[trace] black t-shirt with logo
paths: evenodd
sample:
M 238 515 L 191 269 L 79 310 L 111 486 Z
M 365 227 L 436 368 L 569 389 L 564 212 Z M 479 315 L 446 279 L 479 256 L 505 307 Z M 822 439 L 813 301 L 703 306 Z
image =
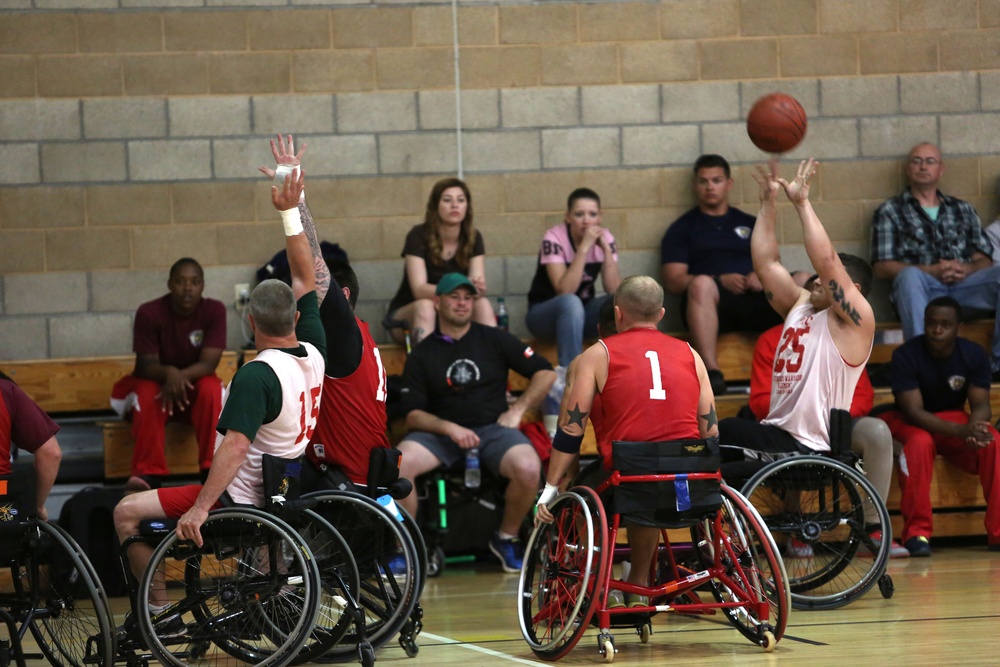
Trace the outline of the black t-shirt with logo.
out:
M 529 379 L 537 371 L 551 369 L 551 364 L 516 337 L 502 330 L 472 322 L 469 331 L 458 341 L 436 332 L 419 343 L 408 357 L 404 368 L 401 407 L 402 414 L 419 409 L 467 428 L 473 428 L 495 423 L 498 417 L 508 409 L 506 394 L 509 369 Z
M 932 413 L 957 410 L 965 410 L 969 385 L 989 389 L 991 384 L 991 365 L 985 350 L 975 342 L 959 337 L 951 355 L 944 359 L 936 359 L 927 351 L 924 334 L 912 338 L 893 352 L 890 376 L 891 386 L 894 394 L 919 388 L 923 401 L 924 409 Z
M 729 273 L 748 274 L 753 271 L 750 247 L 750 240 L 756 218 L 730 205 L 726 214 L 719 216 L 708 215 L 696 207 L 682 215 L 667 230 L 661 242 L 661 264 L 672 263 L 688 264 L 688 273 L 692 275 L 717 275 Z

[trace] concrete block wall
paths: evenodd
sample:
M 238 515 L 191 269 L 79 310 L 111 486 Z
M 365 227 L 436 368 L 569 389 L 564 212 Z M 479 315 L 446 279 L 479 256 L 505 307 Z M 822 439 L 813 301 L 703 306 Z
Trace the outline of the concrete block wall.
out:
M 280 130 L 306 142 L 307 193 L 322 236 L 345 247 L 361 275 L 360 315 L 377 325 L 403 274 L 400 252 L 406 231 L 420 220 L 432 182 L 461 170 L 472 188 L 477 225 L 485 235 L 490 292 L 508 297 L 513 331 L 524 334 L 523 317 L 539 239 L 545 228 L 560 221 L 567 192 L 584 184 L 602 194 L 606 223 L 619 240 L 625 271 L 658 274 L 658 243 L 668 224 L 691 205 L 690 164 L 702 152 L 722 152 L 737 166 L 733 202 L 752 212 L 757 204 L 748 166 L 766 157 L 745 138 L 745 116 L 754 99 L 776 89 L 796 95 L 809 115 L 809 134 L 786 162 L 815 154 L 823 163 L 813 199 L 837 246 L 867 255 L 871 212 L 903 186 L 901 159 L 913 142 L 937 141 L 947 157 L 944 190 L 972 201 L 986 224 L 996 217 L 1000 151 L 1000 0 L 812 0 L 460 1 L 457 14 L 462 146 L 459 152 L 450 0 L 337 0 L 5 0 L 0 3 L 0 239 L 0 360 L 128 353 L 135 306 L 163 292 L 167 267 L 182 254 L 196 256 L 207 268 L 208 294 L 231 303 L 235 283 L 252 282 L 253 271 L 282 247 L 282 235 L 257 166 L 271 163 L 267 139 Z M 779 234 L 787 264 L 805 267 L 798 222 L 784 209 Z M 242 343 L 238 314 L 231 308 L 230 346 Z M 680 328 L 676 307 L 669 307 L 668 328 Z

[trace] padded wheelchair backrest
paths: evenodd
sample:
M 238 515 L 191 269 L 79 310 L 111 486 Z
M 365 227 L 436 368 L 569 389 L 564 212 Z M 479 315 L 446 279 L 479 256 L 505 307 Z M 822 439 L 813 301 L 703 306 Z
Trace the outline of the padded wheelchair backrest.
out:
M 849 411 L 840 409 L 832 409 L 830 415 L 830 438 L 831 452 L 835 457 L 851 453 L 851 443 L 853 423 Z
M 291 459 L 282 458 L 267 454 L 262 454 L 262 463 L 263 485 L 265 503 L 265 510 L 272 511 L 292 501 L 298 500 L 301 494 L 301 482 L 303 462 L 301 458 Z
M 635 442 L 613 441 L 612 446 L 612 466 L 625 477 L 648 474 L 666 474 L 679 475 L 674 481 L 642 482 L 623 482 L 613 491 L 613 507 L 630 522 L 642 525 L 668 528 L 684 526 L 716 512 L 721 506 L 720 480 L 687 480 L 684 473 L 714 473 L 719 471 L 721 462 L 718 438 L 654 442 Z
M 0 527 L 24 523 L 37 516 L 37 491 L 35 470 L 31 467 L 14 471 L 7 475 L 0 476 Z

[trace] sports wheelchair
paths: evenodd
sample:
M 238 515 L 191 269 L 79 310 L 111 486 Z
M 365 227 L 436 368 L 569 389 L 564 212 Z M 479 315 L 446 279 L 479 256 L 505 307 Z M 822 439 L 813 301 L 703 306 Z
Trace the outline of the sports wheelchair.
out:
M 894 593 L 892 578 L 886 572 L 892 540 L 892 530 L 887 508 L 872 485 L 865 477 L 858 457 L 851 452 L 851 420 L 848 411 L 834 409 L 831 413 L 831 454 L 793 455 L 768 463 L 757 461 L 723 464 L 723 473 L 729 481 L 745 480 L 740 489 L 762 517 L 777 542 L 786 545 L 785 562 L 793 607 L 797 609 L 834 609 L 848 604 L 861 597 L 877 584 L 881 595 L 887 599 Z
M 0 621 L 7 627 L 9 640 L 0 642 L 0 667 L 8 667 L 12 657 L 17 667 L 25 667 L 26 659 L 43 657 L 25 654 L 22 641 L 29 632 L 44 657 L 55 667 L 111 666 L 114 659 L 113 617 L 97 574 L 80 547 L 66 531 L 37 517 L 35 470 L 23 469 L 0 477 Z
M 556 497 L 548 508 L 554 517 L 553 523 L 539 523 L 530 537 L 519 582 L 518 616 L 522 634 L 532 651 L 541 659 L 558 660 L 572 649 L 592 623 L 598 627 L 597 644 L 605 662 L 612 662 L 616 653 L 612 628 L 633 627 L 645 644 L 651 633 L 651 615 L 661 612 L 713 614 L 719 611 L 750 641 L 771 652 L 783 635 L 791 606 L 781 557 L 767 527 L 742 495 L 720 482 L 718 444 L 716 439 L 646 443 L 613 442 L 614 472 L 594 489 L 579 485 Z M 615 547 L 622 518 L 628 522 L 660 528 L 662 543 L 650 569 L 651 586 L 638 586 L 613 577 L 613 564 L 629 552 Z M 608 608 L 610 590 L 647 596 L 647 606 Z M 703 601 L 698 591 L 709 591 L 712 601 Z

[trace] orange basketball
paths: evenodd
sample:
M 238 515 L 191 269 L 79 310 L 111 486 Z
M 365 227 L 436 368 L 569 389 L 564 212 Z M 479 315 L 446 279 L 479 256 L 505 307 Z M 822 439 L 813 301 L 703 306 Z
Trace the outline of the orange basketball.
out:
M 807 117 L 801 104 L 792 96 L 779 92 L 775 92 L 760 98 L 753 105 L 747 117 L 747 131 L 751 140 L 758 148 L 770 153 L 782 153 L 794 149 L 805 136 L 807 127 Z

